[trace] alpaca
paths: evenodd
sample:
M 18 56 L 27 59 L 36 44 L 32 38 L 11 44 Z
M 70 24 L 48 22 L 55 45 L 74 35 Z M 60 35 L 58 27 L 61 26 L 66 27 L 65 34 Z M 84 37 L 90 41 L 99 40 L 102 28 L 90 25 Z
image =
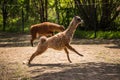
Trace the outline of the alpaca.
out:
M 28 64 L 31 64 L 31 61 L 37 56 L 41 54 L 47 50 L 48 48 L 52 48 L 56 50 L 60 50 L 64 49 L 65 53 L 66 51 L 68 61 L 71 63 L 73 61 L 70 60 L 69 53 L 67 49 L 69 49 L 74 52 L 78 54 L 80 56 L 84 56 L 78 52 L 71 46 L 70 45 L 71 40 L 76 29 L 78 25 L 78 24 L 82 23 L 83 19 L 82 21 L 81 18 L 78 16 L 74 16 L 76 17 L 73 17 L 72 21 L 70 23 L 68 28 L 64 31 L 57 34 L 53 36 L 48 38 L 44 36 L 41 37 L 37 47 L 37 50 L 33 53 L 28 62 Z
M 64 31 L 65 30 L 64 26 L 53 23 L 49 22 L 43 22 L 43 23 L 32 25 L 30 29 L 32 39 L 31 37 L 31 46 L 33 46 L 33 42 L 37 37 L 37 35 L 42 36 L 50 36 L 54 34 L 52 33 L 56 31 L 59 32 Z

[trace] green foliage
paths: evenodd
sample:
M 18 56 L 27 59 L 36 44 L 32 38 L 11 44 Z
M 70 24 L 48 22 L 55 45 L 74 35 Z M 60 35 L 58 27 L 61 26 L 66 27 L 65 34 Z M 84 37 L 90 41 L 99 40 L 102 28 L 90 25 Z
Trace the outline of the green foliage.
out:
M 2 20 L 3 22 L 2 16 L 1 14 L 0 17 L 0 26 L 2 26 Z
M 98 31 L 97 33 L 97 37 L 95 38 L 100 39 L 120 39 L 120 31 Z M 94 38 L 95 34 L 94 31 L 81 31 L 77 30 L 75 33 L 74 37 L 77 38 L 81 38 L 90 39 Z
M 118 31 L 108 31 L 102 32 L 104 31 L 99 31 L 97 34 L 97 38 L 108 39 L 120 39 L 120 32 Z
M 92 31 L 82 31 L 76 30 L 74 37 L 77 38 L 94 38 L 93 34 L 94 36 L 94 32 Z
M 114 20 L 115 22 L 116 18 L 118 18 L 120 11 L 120 10 L 117 11 L 116 9 L 118 8 L 120 1 L 120 0 L 74 0 L 76 4 L 75 5 L 77 8 L 77 13 L 81 14 L 80 15 L 84 20 L 86 26 L 88 26 L 88 30 L 93 30 L 96 25 L 98 29 L 101 30 L 112 30 L 114 26 L 114 29 L 116 29 L 116 28 L 114 24 Z
M 89 31 L 90 30 L 94 30 L 95 26 L 96 26 L 98 31 L 97 34 L 97 38 L 117 38 L 120 35 L 116 34 L 120 32 L 114 32 L 120 30 L 120 17 L 116 11 L 116 9 L 118 6 L 120 2 L 120 0 L 48 0 L 50 1 L 44 0 L 15 0 L 9 1 L 11 0 L 6 0 L 6 3 L 4 3 L 4 0 L 0 0 L 0 4 L 4 4 L 3 5 L 0 5 L 0 31 L 4 30 L 3 29 L 3 12 L 2 8 L 3 6 L 4 5 L 6 11 L 6 16 L 5 14 L 6 20 L 5 18 L 6 23 L 6 27 L 5 25 L 6 31 L 13 32 L 22 32 L 22 25 L 24 25 L 24 33 L 25 32 L 29 32 L 29 29 L 32 24 L 36 24 L 42 22 L 41 20 L 42 16 L 41 14 L 43 10 L 48 10 L 47 11 L 47 22 L 48 21 L 56 23 L 63 25 L 67 28 L 73 16 L 77 15 L 81 17 L 84 20 L 85 24 L 85 29 L 83 29 L 88 31 L 82 31 L 77 30 L 75 34 L 75 37 L 86 38 L 94 38 L 94 31 Z M 110 31 L 105 32 L 101 31 L 100 33 L 101 28 L 105 28 Z M 43 19 L 45 19 L 46 18 L 45 14 L 46 12 L 44 11 L 44 15 Z M 47 1 L 47 5 L 46 6 L 44 1 Z M 41 4 L 43 1 L 43 7 Z M 22 19 L 24 18 L 24 20 L 22 23 Z M 40 8 L 44 7 L 43 8 L 43 9 Z M 23 9 L 23 14 L 22 12 Z M 111 23 L 106 23 L 109 22 Z M 107 25 L 107 29 L 106 27 Z M 82 32 L 82 34 L 80 33 Z M 23 23 L 24 21 L 24 24 Z M 109 34 L 109 37 L 108 36 Z

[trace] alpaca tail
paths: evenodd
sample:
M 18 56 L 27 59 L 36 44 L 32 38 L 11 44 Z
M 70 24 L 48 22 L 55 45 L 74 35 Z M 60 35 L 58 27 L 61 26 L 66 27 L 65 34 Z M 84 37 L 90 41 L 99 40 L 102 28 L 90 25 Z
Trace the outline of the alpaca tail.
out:
M 47 41 L 47 37 L 46 36 L 42 36 L 40 39 L 40 43 L 42 43 L 42 44 L 46 42 Z

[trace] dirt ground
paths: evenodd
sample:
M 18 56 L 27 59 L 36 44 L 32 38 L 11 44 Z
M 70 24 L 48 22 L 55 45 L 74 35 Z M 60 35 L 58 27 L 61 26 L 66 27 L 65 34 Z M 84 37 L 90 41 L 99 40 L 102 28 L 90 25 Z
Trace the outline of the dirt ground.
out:
M 67 57 L 64 51 L 59 51 L 51 49 L 49 49 L 43 54 L 38 56 L 32 61 L 32 65 L 30 66 L 22 63 L 25 61 L 27 61 L 32 54 L 36 49 L 36 47 L 31 47 L 30 44 L 30 35 L 26 34 L 22 34 L 4 33 L 0 33 L 0 80 L 120 80 L 120 39 L 103 40 L 91 39 L 73 39 L 73 40 L 71 45 L 79 52 L 85 56 L 83 57 L 81 57 L 76 54 L 75 53 L 70 51 L 70 57 L 72 61 L 72 63 L 69 63 L 67 59 Z M 35 42 L 35 45 L 37 45 L 37 39 Z

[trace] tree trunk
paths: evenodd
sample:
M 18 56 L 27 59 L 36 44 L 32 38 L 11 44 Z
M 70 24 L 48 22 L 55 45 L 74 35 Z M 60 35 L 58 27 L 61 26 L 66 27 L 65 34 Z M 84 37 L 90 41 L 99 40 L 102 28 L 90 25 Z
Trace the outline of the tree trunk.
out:
M 57 23 L 59 24 L 60 23 L 59 19 L 60 15 L 59 17 L 59 11 L 58 7 L 59 3 L 59 0 L 55 0 L 55 7 L 56 11 Z
M 47 12 L 48 8 L 47 9 L 48 4 L 48 0 L 40 0 L 40 21 L 43 22 L 47 21 L 48 16 Z
M 45 7 L 44 5 L 45 11 L 45 17 L 44 15 L 45 21 L 48 21 L 48 12 L 47 14 L 48 8 L 48 0 L 45 0 Z
M 43 22 L 44 22 L 44 1 L 42 0 L 40 0 L 40 21 Z
M 30 7 L 30 0 L 24 0 L 26 1 L 25 4 L 26 2 L 25 8 L 26 6 L 26 13 L 25 20 L 26 22 L 29 18 L 29 15 L 30 11 L 29 13 Z
M 6 31 L 6 27 L 7 19 L 7 13 L 8 15 L 7 11 L 7 7 L 6 4 L 7 6 L 7 1 L 5 0 L 3 1 L 2 10 L 3 22 L 3 31 Z

